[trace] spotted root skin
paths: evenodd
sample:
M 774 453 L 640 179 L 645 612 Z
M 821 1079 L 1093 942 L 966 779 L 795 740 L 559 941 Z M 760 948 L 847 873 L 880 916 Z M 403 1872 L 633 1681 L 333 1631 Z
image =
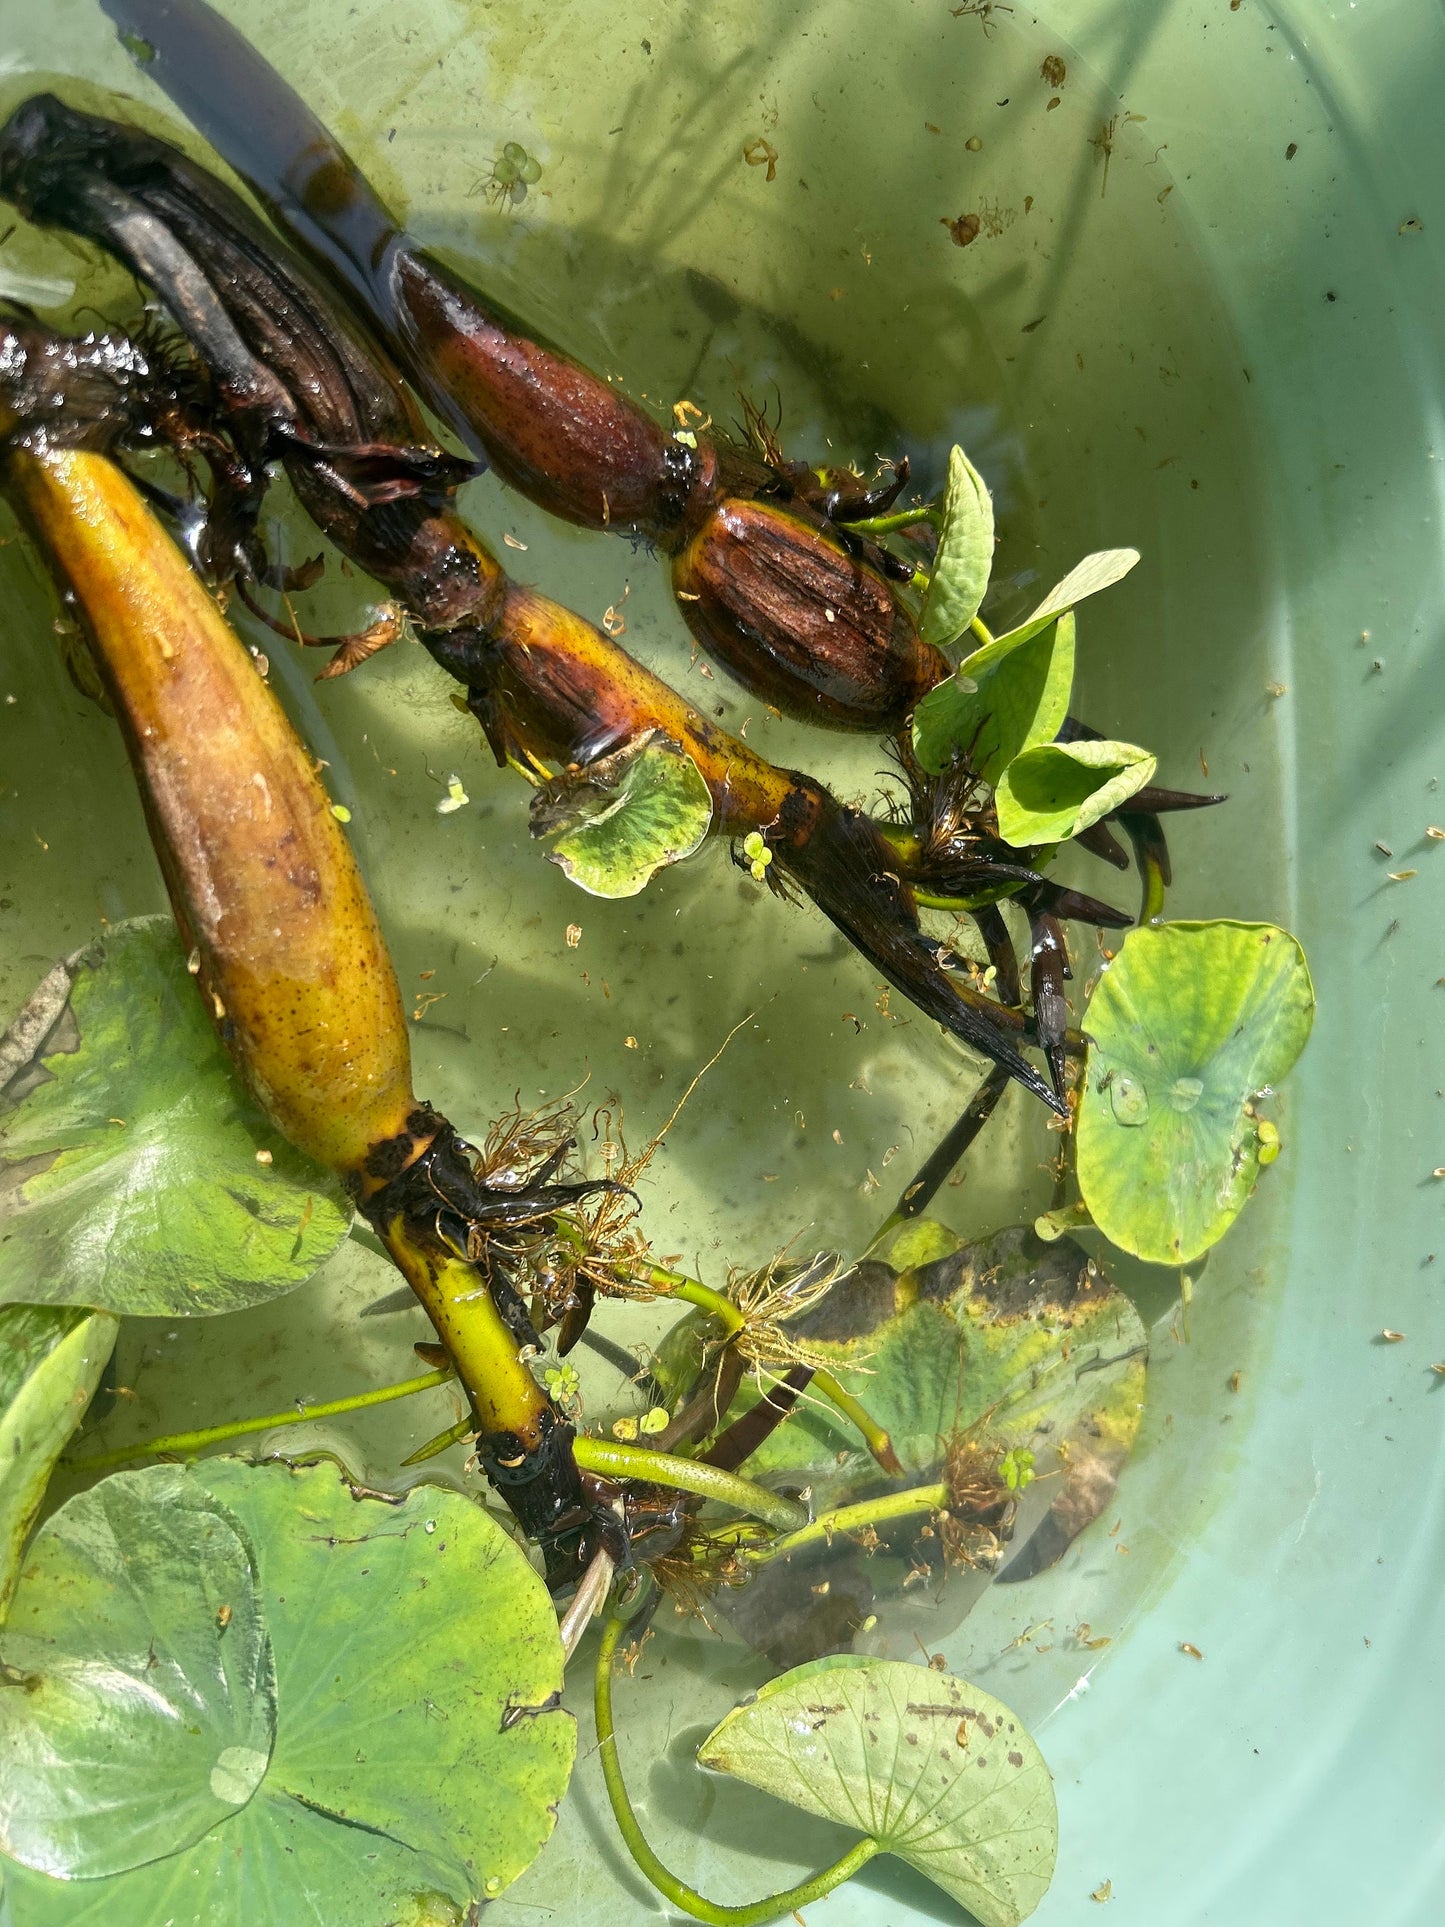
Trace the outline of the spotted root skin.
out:
M 136 769 L 179 922 L 198 959 L 198 978 L 231 1054 L 277 1129 L 308 1156 L 345 1174 L 360 1173 L 373 1143 L 405 1134 L 414 1108 L 406 1020 L 397 984 L 365 884 L 313 765 L 254 663 L 128 479 L 104 456 L 81 449 L 12 452 L 5 480 L 77 604 Z
M 755 694 L 803 720 L 847 730 L 897 731 L 920 698 L 950 672 L 942 653 L 921 642 L 912 619 L 877 573 L 849 555 L 824 529 L 770 501 L 730 499 L 717 504 L 673 561 L 673 586 L 688 627 L 710 655 Z

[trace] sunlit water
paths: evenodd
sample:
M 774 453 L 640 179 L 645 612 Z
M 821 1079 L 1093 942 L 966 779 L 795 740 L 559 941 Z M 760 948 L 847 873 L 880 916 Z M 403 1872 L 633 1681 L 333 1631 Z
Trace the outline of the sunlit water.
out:
M 1229 790 L 1229 809 L 1176 823 L 1174 914 L 1285 916 L 1275 715 L 1259 644 L 1272 594 L 1268 512 L 1252 486 L 1250 376 L 1169 189 L 1168 156 L 1038 23 L 914 8 L 701 6 L 641 29 L 603 8 L 436 6 L 292 10 L 269 0 L 244 11 L 247 29 L 300 80 L 420 231 L 562 342 L 664 411 L 683 396 L 726 423 L 743 393 L 778 412 L 788 452 L 868 463 L 906 449 L 926 485 L 961 439 L 994 485 L 1002 534 L 988 619 L 1004 627 L 1087 550 L 1134 543 L 1144 565 L 1081 616 L 1076 709 L 1112 734 L 1159 749 L 1162 781 Z M 645 1180 L 646 1225 L 657 1250 L 714 1283 L 784 1247 L 858 1249 L 973 1086 L 979 1067 L 883 987 L 818 916 L 773 901 L 713 848 L 622 905 L 581 896 L 526 838 L 526 791 L 494 766 L 439 670 L 409 644 L 319 691 L 309 662 L 242 616 L 351 819 L 415 1021 L 418 1088 L 474 1133 L 517 1096 L 620 1107 L 633 1145 L 646 1139 L 735 1024 L 746 1021 L 674 1126 Z M 1184 1329 L 1172 1275 L 1119 1268 L 1156 1335 L 1145 1429 L 1113 1514 L 1039 1579 L 988 1593 L 960 1626 L 954 1597 L 884 1602 L 866 1648 L 905 1657 L 942 1639 L 949 1661 L 1038 1721 L 1101 1662 L 1074 1629 L 1119 1638 L 1201 1520 L 1245 1439 L 1255 1334 L 1274 1247 L 1267 1199 L 1209 1266 Z M 114 726 L 67 681 L 52 632 L 57 607 L 20 538 L 0 552 L 7 619 L 0 696 L 0 1005 L 15 1007 L 50 962 L 114 919 L 162 907 L 162 891 Z M 420 1314 L 357 1322 L 391 1280 L 380 1261 L 349 1247 L 305 1290 L 244 1318 L 127 1325 L 99 1445 L 321 1399 L 413 1373 Z M 875 745 L 786 724 L 692 656 L 655 557 L 617 540 L 564 529 L 483 477 L 464 505 L 516 574 L 593 618 L 620 612 L 627 646 L 770 756 L 859 796 L 876 792 L 883 761 Z M 636 1783 L 663 1852 L 697 1875 L 711 1870 L 700 1829 L 725 1850 L 757 1851 L 760 1807 L 690 1767 L 690 1746 L 761 1671 L 746 1651 L 666 1613 L 637 1680 L 620 1689 Z M 497 1922 L 610 1920 L 624 1904 L 591 1764 L 583 1764 L 549 1852 L 495 1912 Z M 1049 1138 L 1039 1109 L 1014 1091 L 937 1210 L 965 1234 L 1029 1218 L 1047 1202 Z M 81 0 L 34 14 L 9 2 L 15 62 L 150 96 Z M 439 1391 L 328 1431 L 376 1479 L 461 1408 Z M 9 274 L 49 277 L 124 322 L 135 291 L 69 244 L 20 232 L 0 252 Z M 520 207 L 494 209 L 479 186 L 507 138 L 539 157 L 543 174 Z M 314 628 L 347 627 L 369 598 L 335 563 L 301 611 Z M 784 1878 L 827 1844 L 799 1823 L 748 1886 Z M 666 1321 L 631 1307 L 599 1311 L 600 1326 L 631 1344 Z M 1135 883 L 1084 859 L 1084 887 L 1132 905 Z M 314 545 L 298 519 L 281 520 L 274 544 L 295 559 Z M 617 1381 L 584 1357 L 584 1394 L 596 1410 Z M 453 771 L 471 799 L 453 815 L 435 813 Z M 759 139 L 776 151 L 776 179 L 742 156 Z M 458 1450 L 427 1469 L 471 1483 Z M 947 224 L 972 214 L 981 231 L 961 249 Z M 1093 933 L 1077 932 L 1080 980 L 1093 962 Z M 1047 55 L 1066 62 L 1062 86 L 1040 75 Z

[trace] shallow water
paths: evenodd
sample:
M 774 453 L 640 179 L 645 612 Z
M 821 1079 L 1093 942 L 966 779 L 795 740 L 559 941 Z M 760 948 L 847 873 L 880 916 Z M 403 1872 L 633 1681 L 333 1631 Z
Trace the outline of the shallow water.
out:
M 1248 371 L 1144 121 L 1091 83 L 1068 47 L 1025 14 L 978 17 L 878 8 L 705 5 L 632 36 L 603 6 L 416 7 L 403 28 L 383 0 L 305 19 L 269 0 L 244 11 L 247 30 L 298 79 L 420 231 L 569 347 L 664 408 L 683 396 L 728 421 L 739 390 L 781 406 L 788 451 L 860 461 L 906 449 L 926 482 L 962 438 L 996 490 L 1002 537 L 988 620 L 1002 627 L 1087 550 L 1133 543 L 1145 557 L 1132 578 L 1081 614 L 1078 710 L 1111 733 L 1160 749 L 1162 781 L 1229 789 L 1230 808 L 1176 824 L 1174 914 L 1288 917 L 1281 805 L 1282 718 L 1262 640 L 1275 593 L 1268 503 L 1258 497 Z M 646 1223 L 657 1247 L 714 1282 L 786 1244 L 858 1246 L 971 1090 L 978 1067 L 881 987 L 820 918 L 772 901 L 713 849 L 625 905 L 585 899 L 525 839 L 526 792 L 491 760 L 422 651 L 399 646 L 345 682 L 313 687 L 311 666 L 250 625 L 351 822 L 408 995 L 416 992 L 418 1087 L 464 1127 L 587 1082 L 580 1101 L 620 1100 L 634 1144 L 649 1135 L 736 1022 L 748 1019 L 669 1135 L 646 1185 Z M 947 1659 L 1038 1722 L 1106 1657 L 1071 1636 L 1081 1621 L 1116 1639 L 1158 1588 L 1244 1450 L 1254 1357 L 1279 1224 L 1272 1184 L 1201 1280 L 1184 1339 L 1170 1274 L 1118 1268 L 1157 1330 L 1145 1430 L 1119 1496 L 1117 1535 L 1096 1527 L 1051 1574 L 988 1594 L 960 1628 L 949 1600 L 884 1612 L 872 1648 L 906 1657 L 945 1625 Z M 9 624 L 0 682 L 0 1007 L 16 1005 L 55 955 L 163 899 L 114 727 L 73 691 L 58 663 L 50 597 L 17 540 L 0 553 Z M 356 1311 L 391 1284 L 381 1261 L 349 1249 L 301 1293 L 236 1322 L 137 1323 L 122 1334 L 119 1400 L 96 1445 L 343 1393 L 410 1372 L 419 1313 L 356 1324 Z M 561 528 L 483 477 L 465 505 L 516 573 L 594 618 L 619 609 L 629 646 L 778 761 L 807 767 L 848 794 L 876 788 L 877 748 L 781 722 L 691 657 L 656 560 L 619 541 Z M 757 1854 L 764 1803 L 694 1772 L 688 1748 L 759 1672 L 749 1657 L 678 1621 L 618 1691 L 637 1794 L 679 1872 L 707 1881 L 713 1848 Z M 495 1911 L 498 1921 L 610 1919 L 633 1892 L 584 1765 L 547 1854 Z M 1015 1091 L 938 1211 L 967 1234 L 1030 1216 L 1048 1200 L 1042 1115 Z M 11 6 L 17 62 L 148 95 L 88 7 L 66 0 L 42 20 Z M 374 1477 L 455 1415 L 453 1395 L 436 1392 L 360 1419 L 341 1435 Z M 8 270 L 70 279 L 122 320 L 134 296 L 57 240 L 16 235 L 0 255 Z M 540 183 L 507 213 L 474 190 L 508 138 L 543 161 Z M 334 568 L 301 610 L 314 627 L 347 626 L 367 597 Z M 828 1850 L 821 1827 L 791 1818 L 770 1881 Z M 1134 883 L 1082 859 L 1084 887 L 1132 904 Z M 604 1324 L 628 1343 L 659 1329 L 655 1315 L 627 1307 Z M 776 180 L 741 157 L 757 137 L 777 149 Z M 434 813 L 454 770 L 471 798 L 456 815 Z M 983 231 L 960 249 L 944 223 L 972 212 Z M 287 520 L 277 545 L 308 553 L 307 531 Z M 865 1876 L 902 1898 L 905 1876 L 891 1866 Z M 604 1368 L 583 1367 L 593 1400 L 611 1390 Z M 1038 72 L 1051 53 L 1069 68 L 1061 88 Z

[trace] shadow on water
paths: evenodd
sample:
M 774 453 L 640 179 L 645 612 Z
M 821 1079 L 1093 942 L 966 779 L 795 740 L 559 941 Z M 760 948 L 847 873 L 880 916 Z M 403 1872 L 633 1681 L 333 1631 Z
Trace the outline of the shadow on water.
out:
M 1232 809 L 1179 827 L 1176 914 L 1280 914 L 1285 856 L 1265 828 L 1280 817 L 1279 769 L 1261 651 L 1273 585 L 1247 386 L 1230 322 L 1144 124 L 1077 66 L 1051 109 L 1039 62 L 1058 45 L 1042 25 L 848 5 L 704 4 L 641 26 L 595 0 L 494 9 L 442 0 L 398 14 L 381 0 L 327 12 L 259 0 L 244 23 L 338 126 L 387 193 L 405 183 L 414 227 L 554 336 L 663 412 L 684 395 L 727 423 L 740 390 L 780 406 L 789 447 L 862 465 L 906 449 L 927 485 L 962 438 L 994 485 L 1002 527 L 989 618 L 1001 627 L 1088 550 L 1135 543 L 1143 566 L 1080 620 L 1080 710 L 1163 753 L 1161 781 L 1227 787 Z M 740 1017 L 752 1016 L 671 1131 L 644 1189 L 648 1234 L 714 1283 L 789 1242 L 861 1243 L 972 1087 L 977 1070 L 893 999 L 813 915 L 770 901 L 714 849 L 624 904 L 582 897 L 525 837 L 525 789 L 492 763 L 441 674 L 409 644 L 320 690 L 283 644 L 243 618 L 352 822 L 412 1008 L 419 1087 L 472 1131 L 507 1106 L 582 1088 L 583 1109 L 617 1100 L 634 1147 L 647 1138 Z M 6 685 L 0 991 L 14 1005 L 46 964 L 110 918 L 159 907 L 162 896 L 114 729 L 71 690 L 54 650 L 54 609 L 19 541 L 0 549 L 0 582 L 14 615 Z M 1033 1719 L 1053 1708 L 1080 1668 L 1062 1633 L 1086 1617 L 1120 1631 L 1155 1587 L 1237 1443 L 1220 1426 L 1218 1389 L 1247 1356 L 1272 1232 L 1265 1212 L 1220 1255 L 1187 1347 L 1158 1332 L 1150 1418 L 1126 1492 L 1131 1560 L 1085 1536 L 1057 1574 L 985 1595 L 949 1659 L 997 1668 L 1029 1624 L 1057 1619 L 1058 1638 L 1014 1651 L 1004 1691 Z M 147 1330 L 139 1432 L 193 1424 L 230 1412 L 350 1390 L 337 1376 L 404 1376 L 417 1319 L 354 1323 L 385 1271 L 349 1251 L 311 1288 L 267 1312 L 244 1350 L 221 1321 Z M 877 788 L 878 748 L 786 724 L 692 657 L 654 556 L 552 523 L 484 476 L 467 491 L 467 511 L 515 573 L 596 620 L 610 607 L 626 621 L 625 644 L 776 762 L 808 768 L 851 797 Z M 837 1852 L 837 1833 L 692 1769 L 701 1706 L 716 1717 L 756 1680 L 738 1646 L 668 1632 L 654 1679 L 619 1683 L 631 1772 L 667 1859 L 708 1888 L 712 1846 L 802 1872 Z M 519 1925 L 546 1911 L 579 1927 L 635 1912 L 642 1891 L 615 1843 L 593 1766 L 583 1765 L 548 1853 L 488 1918 Z M 1031 1216 L 1048 1198 L 1042 1118 L 1014 1093 L 939 1212 L 968 1233 Z M 59 0 L 52 21 L 26 23 L 18 61 L 85 69 L 61 91 L 95 109 L 124 89 L 149 125 L 175 129 L 78 0 Z M 67 277 L 109 317 L 134 316 L 135 290 L 71 247 L 20 232 L 0 252 L 10 270 Z M 544 160 L 540 185 L 508 214 L 473 190 L 504 140 L 516 138 Z M 318 628 L 347 626 L 372 592 L 335 565 L 297 611 Z M 434 1406 L 379 1416 L 358 1433 L 375 1463 L 448 1421 Z M 947 1918 L 916 1875 L 883 1861 L 860 1877 L 869 1899 Z M 1177 1281 L 1134 1269 L 1125 1282 L 1162 1319 Z M 310 531 L 278 508 L 277 552 L 313 553 Z M 617 1323 L 629 1342 L 668 1320 L 626 1310 Z M 435 813 L 453 771 L 471 798 L 455 815 Z M 1118 115 L 1106 192 L 1095 136 Z M 754 140 L 776 150 L 776 179 L 742 157 Z M 947 224 L 976 213 L 979 237 L 959 249 Z M 7 74 L 0 109 L 38 76 Z

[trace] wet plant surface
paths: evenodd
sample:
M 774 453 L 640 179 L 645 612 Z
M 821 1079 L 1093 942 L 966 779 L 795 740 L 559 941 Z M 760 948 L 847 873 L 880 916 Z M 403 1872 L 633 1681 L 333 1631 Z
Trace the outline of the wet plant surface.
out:
M 578 1237 L 624 1299 L 596 1310 L 594 1328 L 635 1362 L 578 1350 L 543 1361 L 548 1393 L 609 1451 L 691 1452 L 792 1385 L 793 1409 L 740 1468 L 812 1523 L 789 1528 L 710 1508 L 710 1546 L 690 1529 L 657 1563 L 699 1623 L 665 1606 L 617 1694 L 628 1773 L 654 1839 L 672 1853 L 708 1805 L 713 1838 L 753 1849 L 762 1797 L 680 1774 L 698 1740 L 671 1729 L 813 1654 L 903 1659 L 947 1634 L 949 1674 L 908 1667 L 951 1710 L 959 1694 L 996 1724 L 985 1680 L 1033 1723 L 1129 1617 L 1164 1486 L 1144 1483 L 1131 1521 L 1116 1480 L 1135 1440 L 1145 1482 L 1217 1419 L 1222 1360 L 1238 1369 L 1257 1288 L 1247 1225 L 1181 1315 L 1176 1280 L 1050 1233 L 1085 1216 L 1054 1181 L 1042 1107 L 1015 1090 L 928 1219 L 869 1244 L 891 1201 L 964 1100 L 978 1073 L 828 932 L 761 900 L 774 857 L 765 836 L 739 842 L 740 874 L 714 853 L 681 863 L 709 827 L 672 745 L 634 748 L 615 769 L 566 772 L 532 819 L 560 860 L 554 872 L 526 844 L 526 795 L 484 767 L 473 732 L 408 645 L 386 652 L 319 708 L 281 640 L 252 627 L 368 857 L 428 1092 L 469 1123 L 570 1090 L 591 1069 L 567 1176 L 630 1176 L 626 1142 L 644 1145 L 738 1018 L 745 1023 L 640 1175 L 649 1248 L 628 1240 L 630 1217 L 545 1221 L 522 1243 L 518 1284 L 566 1317 L 578 1286 Z M 996 361 L 997 389 L 946 367 L 905 398 L 871 356 L 820 348 L 831 314 L 790 317 L 658 264 L 644 237 L 537 216 L 558 157 L 521 124 L 489 180 L 509 228 L 483 266 L 539 316 L 579 274 L 596 302 L 568 342 L 610 369 L 615 352 L 668 407 L 670 378 L 705 417 L 729 412 L 737 362 L 787 395 L 789 449 L 833 435 L 854 460 L 905 442 L 923 453 L 914 497 L 942 487 L 962 405 L 974 517 L 941 510 L 935 582 L 955 528 L 963 561 L 924 605 L 924 636 L 948 644 L 977 616 L 991 632 L 943 688 L 953 713 L 913 740 L 926 769 L 965 745 L 999 793 L 998 831 L 1019 851 L 1086 833 L 1161 775 L 1234 795 L 1269 766 L 1265 726 L 1243 702 L 1225 725 L 1212 713 L 1207 773 L 1186 668 L 1167 712 L 1130 675 L 1133 584 L 1069 612 L 1100 580 L 1039 605 L 1041 587 L 1124 533 L 1167 573 L 1177 537 L 1036 508 L 1050 456 L 1008 414 L 1015 377 Z M 131 1316 L 76 1458 L 224 1418 L 206 1361 L 225 1361 L 227 1411 L 266 1411 L 404 1378 L 415 1316 L 355 1317 L 389 1288 L 380 1260 L 351 1240 L 311 1286 L 261 1311 L 184 1324 Z M 54 675 L 45 599 L 12 551 L 10 565 L 35 612 L 33 735 L 18 766 L 36 828 L 13 972 L 17 1006 L 56 955 L 93 935 L 91 876 L 107 872 L 109 915 L 155 905 L 154 884 L 132 855 L 142 833 L 108 726 Z M 776 763 L 823 769 L 836 791 L 863 796 L 877 750 L 782 722 L 681 650 L 648 557 L 556 529 L 487 478 L 465 496 L 508 564 L 589 613 Z M 396 1491 L 412 1476 L 479 1490 L 463 1446 L 399 1475 L 399 1460 L 466 1417 L 446 1381 L 366 1415 L 275 1433 L 287 1451 L 338 1448 L 355 1483 Z M 1173 818 L 1177 906 L 1266 915 L 1275 903 L 1263 872 L 1241 882 L 1228 830 Z M 1241 1197 L 1281 1142 L 1247 1069 L 1215 1068 L 1209 1038 L 1191 1037 L 1183 1078 L 1246 1124 Z M 594 1829 L 596 1787 L 581 1778 L 517 1908 L 613 1864 Z M 284 1145 L 261 1167 L 250 1223 L 290 1229 L 283 1262 L 313 1272 L 296 1245 L 336 1234 L 315 1212 L 306 1175 L 283 1192 Z M 1025 1869 L 959 1872 L 950 1890 L 983 1920 L 1017 1918 L 1036 1900 L 1048 1858 L 1030 1846 Z M 413 1899 L 423 1921 L 499 1891 L 453 1840 Z M 307 604 L 307 628 L 354 629 L 371 605 L 334 567 Z M 1146 1234 L 1108 1213 L 1080 1146 L 1079 1188 L 1115 1244 L 1159 1259 Z M 931 925 L 987 981 L 986 927 L 938 910 Z M 1076 673 L 1083 713 L 1140 740 L 1054 742 Z M 1079 1089 L 1127 1110 L 1142 1077 L 1090 1059 Z M 287 1282 L 254 1255 L 209 1265 L 253 1297 Z M 101 1085 L 70 1155 L 106 1170 Z M 1001 545 L 991 578 L 977 513 L 989 494 L 976 460 L 999 492 Z M 624 1302 L 659 1290 L 694 1307 L 671 1340 L 657 1309 Z M 265 525 L 276 552 L 298 557 L 309 537 L 295 514 Z M 65 894 L 46 892 L 48 845 L 71 825 Z M 666 1436 L 708 1385 L 719 1404 L 692 1439 Z M 1076 950 L 1072 1020 L 1085 1023 L 1093 938 Z M 1063 857 L 1070 885 L 1111 895 L 1105 871 Z M 546 1132 L 497 1169 L 523 1177 L 547 1155 Z M 742 164 L 748 189 L 785 188 L 787 170 Z M 981 338 L 1010 297 L 974 289 Z M 708 1758 L 756 1786 L 767 1780 L 709 1743 Z M 55 1384 L 90 1382 L 98 1365 L 57 1364 Z M 853 371 L 832 415 L 822 397 L 845 362 Z M 868 1836 L 901 1854 L 903 1817 Z M 237 1303 L 201 1282 L 209 1312 Z M 132 1083 L 114 1115 L 146 1108 Z M 894 1517 L 877 1506 L 923 1493 Z M 755 1865 L 742 1885 L 779 1884 Z

